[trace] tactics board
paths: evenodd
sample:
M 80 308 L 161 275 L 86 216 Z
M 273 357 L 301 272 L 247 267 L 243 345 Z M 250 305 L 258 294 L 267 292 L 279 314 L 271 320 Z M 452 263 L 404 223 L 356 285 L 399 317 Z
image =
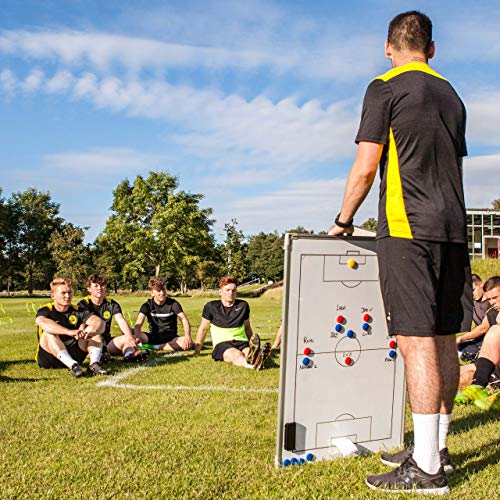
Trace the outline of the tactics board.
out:
M 380 289 L 375 239 L 368 237 L 352 237 L 338 238 L 326 236 L 287 234 L 285 241 L 285 280 L 283 300 L 283 334 L 281 358 L 276 465 L 287 465 L 345 456 L 346 437 L 357 453 L 393 449 L 402 443 L 404 424 L 405 388 L 403 359 L 399 354 L 395 339 L 389 337 Z

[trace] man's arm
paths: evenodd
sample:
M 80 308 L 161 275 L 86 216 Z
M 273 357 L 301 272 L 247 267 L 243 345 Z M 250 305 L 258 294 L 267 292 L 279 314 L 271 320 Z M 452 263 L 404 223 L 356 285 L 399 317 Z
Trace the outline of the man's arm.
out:
M 351 169 L 347 182 L 342 206 L 339 217 L 340 221 L 345 223 L 353 219 L 356 212 L 366 197 L 370 190 L 374 180 L 380 160 L 384 145 L 376 143 L 363 141 L 359 143 L 356 157 Z M 328 231 L 329 235 L 335 236 L 343 234 L 352 234 L 354 230 L 352 226 L 349 228 L 342 228 L 334 224 Z
M 133 333 L 134 333 L 128 323 L 125 319 L 122 313 L 115 313 L 114 317 L 121 331 L 125 336 L 130 338 L 130 340 L 133 340 Z
M 191 325 L 184 312 L 180 312 L 177 316 L 181 321 L 183 325 L 184 332 L 184 336 L 179 338 L 178 342 L 184 350 L 188 349 L 192 346 L 191 331 Z
M 55 321 L 49 318 L 42 316 L 37 316 L 35 322 L 41 329 L 45 333 L 55 335 L 65 335 L 77 338 L 82 334 L 79 332 L 83 332 L 83 328 L 79 329 L 69 329 L 62 326 Z
M 244 326 L 246 334 L 249 340 L 253 335 L 253 333 L 252 328 L 250 323 L 250 319 L 249 318 L 245 320 L 244 321 Z
M 461 342 L 474 339 L 486 334 L 490 327 L 490 325 L 487 317 L 485 317 L 480 325 L 477 326 L 469 332 L 466 332 L 456 336 L 456 340 L 457 344 Z
M 136 338 L 140 338 L 141 330 L 142 330 L 142 326 L 146 318 L 146 317 L 143 313 L 139 312 L 138 316 L 135 323 L 133 331 L 134 335 Z
M 85 326 L 83 330 L 83 338 L 87 339 L 101 334 L 105 331 L 105 322 L 100 318 L 96 315 L 91 315 L 86 319 Z
M 200 354 L 201 349 L 203 345 L 204 340 L 210 324 L 210 321 L 202 317 L 202 318 L 197 334 L 195 342 L 194 354 L 196 355 Z

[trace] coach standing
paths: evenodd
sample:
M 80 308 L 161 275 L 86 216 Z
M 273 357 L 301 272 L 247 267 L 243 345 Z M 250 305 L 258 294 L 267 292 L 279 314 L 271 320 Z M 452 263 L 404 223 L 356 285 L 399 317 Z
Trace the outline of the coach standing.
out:
M 451 468 L 446 447 L 446 439 L 459 372 L 454 333 L 470 329 L 472 293 L 466 234 L 466 219 L 462 179 L 462 157 L 466 156 L 465 129 L 466 115 L 464 105 L 449 82 L 427 65 L 435 50 L 430 19 L 420 12 L 412 11 L 398 15 L 390 22 L 385 50 L 386 57 L 392 60 L 392 69 L 371 82 L 365 94 L 360 126 L 356 139 L 358 151 L 349 175 L 341 210 L 329 232 L 333 236 L 352 233 L 354 215 L 371 188 L 379 162 L 381 170 L 377 239 L 380 279 L 390 334 L 396 336 L 405 364 L 409 397 L 413 417 L 415 441 L 414 448 L 383 457 L 385 462 L 400 466 L 390 473 L 367 477 L 367 485 L 373 489 L 396 491 L 411 490 L 422 493 L 445 493 L 449 491 L 444 468 Z

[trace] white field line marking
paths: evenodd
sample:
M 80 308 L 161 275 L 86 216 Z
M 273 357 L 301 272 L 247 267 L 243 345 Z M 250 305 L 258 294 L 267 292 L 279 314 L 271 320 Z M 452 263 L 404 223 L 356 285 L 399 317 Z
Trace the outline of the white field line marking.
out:
M 148 367 L 160 364 L 161 360 L 153 360 L 141 366 L 130 369 L 124 372 L 106 379 L 96 384 L 99 387 L 110 387 L 124 389 L 147 390 L 166 390 L 189 391 L 209 391 L 232 392 L 263 393 L 277 393 L 279 388 L 257 388 L 237 387 L 215 386 L 206 385 L 200 386 L 191 386 L 181 385 L 177 386 L 169 385 L 148 385 L 122 384 L 120 382 L 144 370 Z M 179 356 L 180 354 L 175 353 L 164 356 L 164 358 Z

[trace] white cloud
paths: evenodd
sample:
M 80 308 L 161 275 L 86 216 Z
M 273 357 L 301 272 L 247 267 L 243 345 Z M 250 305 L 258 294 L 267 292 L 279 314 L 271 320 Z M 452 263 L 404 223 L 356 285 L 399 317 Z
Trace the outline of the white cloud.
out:
M 39 69 L 35 69 L 31 71 L 31 72 L 22 83 L 20 87 L 23 91 L 30 92 L 34 92 L 38 90 L 41 86 L 43 82 L 44 78 L 44 72 Z
M 490 207 L 493 200 L 500 198 L 500 153 L 493 155 L 489 155 L 473 157 L 464 159 L 464 187 L 467 206 L 473 208 L 485 208 Z
M 498 118 L 500 115 L 500 89 L 492 89 L 487 93 L 476 94 L 466 97 L 465 101 L 466 103 L 468 120 L 467 131 L 467 136 L 470 141 L 490 145 L 500 145 L 500 140 L 498 132 Z
M 74 78 L 72 74 L 67 71 L 59 71 L 48 81 L 47 81 L 45 89 L 47 92 L 52 93 L 63 92 L 73 85 Z
M 16 90 L 17 80 L 13 72 L 9 69 L 5 69 L 0 72 L 0 88 L 5 94 L 10 95 Z

